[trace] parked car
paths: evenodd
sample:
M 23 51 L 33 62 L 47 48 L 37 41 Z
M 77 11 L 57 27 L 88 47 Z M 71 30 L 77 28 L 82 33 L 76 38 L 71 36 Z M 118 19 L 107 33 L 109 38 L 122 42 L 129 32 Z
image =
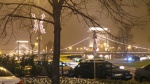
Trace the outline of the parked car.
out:
M 85 60 L 81 60 L 81 62 L 94 62 L 94 59 L 83 59 Z M 99 58 L 95 59 L 95 61 L 106 61 L 103 59 L 97 59 Z
M 70 66 L 69 66 L 65 63 L 61 61 L 59 63 L 60 68 L 59 66 L 60 71 L 60 75 L 63 76 L 70 76 L 71 72 L 72 74 L 73 68 Z M 52 60 L 50 63 L 52 64 Z
M 146 65 L 140 68 L 136 68 L 135 73 L 134 79 L 137 81 L 142 82 L 150 81 L 150 64 Z
M 111 63 L 107 61 L 97 61 L 95 62 L 96 74 L 96 78 L 105 79 L 114 79 L 118 80 L 116 79 L 123 80 L 128 80 L 132 79 L 132 75 L 130 71 L 124 69 L 120 69 L 119 67 L 114 65 Z M 89 62 L 85 61 L 86 62 L 81 62 L 74 68 L 73 75 L 74 77 L 83 78 L 94 78 L 94 62 L 92 61 Z
M 14 75 L 8 70 L 5 68 L 0 66 L 0 84 L 23 84 L 21 80 L 19 79 L 21 78 L 18 78 Z
M 35 62 L 36 65 L 43 66 L 43 68 L 42 68 L 43 70 L 41 71 L 41 73 L 38 74 L 38 75 L 43 75 L 45 73 L 45 75 L 47 75 L 47 73 L 50 74 L 51 77 L 51 71 L 52 71 L 52 63 L 53 61 L 38 61 L 38 62 Z M 67 64 L 61 61 L 59 63 L 60 74 L 61 76 L 70 76 L 71 73 L 73 69 L 73 68 L 65 64 Z M 48 71 L 46 72 L 46 71 Z M 45 68 L 44 67 L 45 67 Z M 44 70 L 45 69 L 45 70 Z
M 86 59 L 84 60 L 80 61 L 82 62 L 94 62 L 94 60 L 94 59 Z M 117 67 L 121 69 L 124 69 L 124 66 L 121 66 L 117 64 L 112 64 L 116 66 L 114 67 Z M 97 62 L 104 61 L 102 62 L 106 61 L 106 60 L 99 58 L 101 59 L 97 58 L 99 59 L 95 59 L 95 61 L 96 62 Z

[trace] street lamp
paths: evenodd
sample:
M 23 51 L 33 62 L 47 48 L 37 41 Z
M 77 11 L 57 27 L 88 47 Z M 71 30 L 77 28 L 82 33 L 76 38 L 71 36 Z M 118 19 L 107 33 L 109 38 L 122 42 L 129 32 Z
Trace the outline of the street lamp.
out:
M 34 31 L 38 33 L 38 59 L 40 62 L 40 40 L 41 42 L 40 36 L 41 34 L 45 34 L 46 33 L 44 28 L 43 27 L 43 19 L 45 18 L 45 14 L 42 14 L 41 16 L 41 20 L 36 19 L 36 18 L 35 14 L 31 13 L 31 14 L 34 19 L 34 26 L 33 31 Z M 38 6 L 41 6 L 39 4 L 39 0 L 38 1 Z M 38 14 L 39 16 L 39 13 Z
M 78 49 L 80 48 L 76 48 L 76 51 L 80 50 Z
M 128 49 L 129 54 L 130 54 L 131 46 L 132 45 L 128 45 L 127 49 Z
M 38 59 L 40 62 L 40 45 L 41 37 L 40 39 L 41 34 L 45 34 L 46 33 L 44 28 L 43 27 L 43 21 L 42 21 L 45 17 L 45 14 L 42 14 L 41 17 L 41 21 L 39 21 L 37 20 L 35 14 L 31 13 L 33 18 L 35 18 L 34 22 L 35 24 L 34 25 L 34 29 L 32 30 L 38 33 Z
M 32 53 L 32 57 L 33 55 L 33 49 L 35 45 L 31 43 Z
M 72 47 L 69 47 L 70 52 L 72 49 Z
M 1 50 L 0 52 L 0 56 L 2 54 Z
M 82 51 L 82 46 L 80 49 L 81 53 Z
M 33 44 L 35 45 L 34 49 L 37 53 L 38 51 L 38 43 L 37 42 Z
M 127 49 L 129 50 L 129 53 L 131 49 L 131 45 L 128 45 Z

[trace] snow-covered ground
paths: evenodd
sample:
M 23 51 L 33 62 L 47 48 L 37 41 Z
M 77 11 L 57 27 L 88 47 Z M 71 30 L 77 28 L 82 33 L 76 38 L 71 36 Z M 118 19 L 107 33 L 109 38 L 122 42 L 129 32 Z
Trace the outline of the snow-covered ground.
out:
M 110 80 L 96 79 L 90 79 L 76 78 L 72 78 L 62 77 L 64 78 L 60 78 L 60 84 L 141 84 L 141 83 L 134 81 L 129 81 L 115 80 Z M 22 80 L 23 84 L 52 84 L 51 80 L 52 79 L 48 78 L 44 77 L 46 78 L 22 78 Z
M 101 81 L 97 81 L 93 79 L 88 79 L 74 78 L 69 78 L 63 77 L 65 78 L 60 78 L 60 84 L 104 84 L 99 82 Z M 51 79 L 49 78 L 22 78 L 22 80 L 23 84 L 51 84 Z

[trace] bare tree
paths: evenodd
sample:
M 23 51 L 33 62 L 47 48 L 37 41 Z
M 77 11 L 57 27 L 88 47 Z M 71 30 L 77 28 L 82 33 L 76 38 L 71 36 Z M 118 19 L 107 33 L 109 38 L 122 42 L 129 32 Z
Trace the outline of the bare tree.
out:
M 38 19 L 36 20 L 42 21 L 42 20 L 46 23 L 50 24 L 54 26 L 54 45 L 53 62 L 53 66 L 55 66 L 52 70 L 52 84 L 60 84 L 59 77 L 59 68 L 60 48 L 60 40 L 62 26 L 61 25 L 63 21 L 64 18 L 66 18 L 70 17 L 74 15 L 78 18 L 79 21 L 83 21 L 89 26 L 97 26 L 102 28 L 103 30 L 102 24 L 99 22 L 103 16 L 107 17 L 112 20 L 115 24 L 120 25 L 130 25 L 134 26 L 138 24 L 140 20 L 136 17 L 132 15 L 130 15 L 126 10 L 125 12 L 126 7 L 137 6 L 138 6 L 141 0 L 129 0 L 131 1 L 123 0 L 45 0 L 39 1 L 45 4 L 38 5 L 38 0 L 12 0 L 0 0 L 0 12 L 1 10 L 0 19 L 0 38 L 2 38 L 6 37 L 8 33 L 8 28 L 9 30 L 11 29 L 12 30 L 10 34 L 14 34 L 14 30 L 17 28 L 19 29 L 23 29 L 28 27 L 32 28 L 31 24 L 32 25 L 31 19 L 33 20 Z M 38 18 L 35 18 L 31 17 L 31 13 L 36 11 L 40 11 L 46 14 L 46 18 L 42 19 L 37 17 Z M 108 32 L 104 30 L 106 33 L 115 38 L 117 38 L 109 32 Z M 98 14 L 93 16 L 93 12 Z M 12 35 L 10 35 L 11 39 Z
M 147 39 L 147 41 L 149 44 L 150 46 L 150 35 Z
M 126 56 L 128 51 L 128 48 L 127 48 L 130 43 L 130 46 L 133 41 L 133 34 L 131 34 L 131 30 L 133 29 L 133 26 L 126 25 L 121 27 L 120 27 L 117 37 L 121 40 L 119 41 L 123 43 L 119 46 L 121 46 L 123 51 L 124 51 L 124 56 Z

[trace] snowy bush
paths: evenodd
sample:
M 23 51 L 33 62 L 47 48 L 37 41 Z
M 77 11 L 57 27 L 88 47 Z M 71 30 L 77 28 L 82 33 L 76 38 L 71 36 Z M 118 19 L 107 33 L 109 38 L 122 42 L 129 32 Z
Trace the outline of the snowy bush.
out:
M 141 83 L 134 81 L 128 81 L 114 80 L 103 80 L 97 79 L 99 80 L 90 79 L 76 78 L 72 78 L 62 77 L 64 78 L 60 78 L 60 84 L 141 84 Z M 51 84 L 51 79 L 47 77 L 38 77 L 34 78 L 36 77 L 28 78 L 30 77 L 26 78 L 28 77 L 23 77 L 22 79 L 21 77 L 23 84 Z M 146 84 L 148 83 L 143 83 Z

